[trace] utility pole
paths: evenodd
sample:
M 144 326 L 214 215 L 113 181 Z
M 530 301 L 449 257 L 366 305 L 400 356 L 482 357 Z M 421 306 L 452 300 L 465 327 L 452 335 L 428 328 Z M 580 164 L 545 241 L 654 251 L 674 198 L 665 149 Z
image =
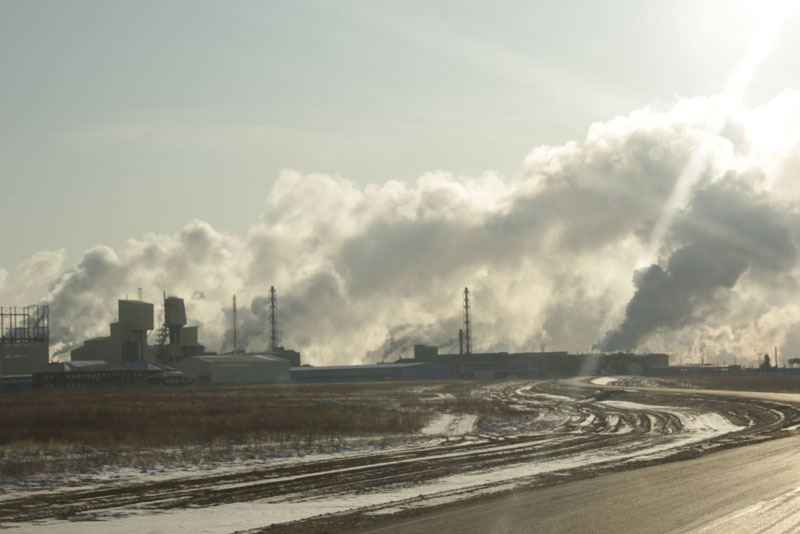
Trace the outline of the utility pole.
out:
M 464 288 L 464 334 L 465 354 L 471 354 L 471 324 L 470 313 L 469 290 L 468 288 Z
M 236 353 L 237 351 L 237 320 L 236 301 L 236 297 L 234 294 L 233 299 L 233 352 Z

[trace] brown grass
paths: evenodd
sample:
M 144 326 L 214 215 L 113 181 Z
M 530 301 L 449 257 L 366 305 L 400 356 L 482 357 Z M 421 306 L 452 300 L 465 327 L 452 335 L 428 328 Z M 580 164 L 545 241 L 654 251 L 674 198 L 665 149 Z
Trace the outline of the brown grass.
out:
M 57 448 L 61 446 L 126 447 L 170 446 L 221 441 L 239 441 L 257 439 L 283 439 L 298 436 L 352 436 L 412 432 L 418 430 L 426 422 L 422 412 L 409 409 L 402 401 L 402 395 L 396 396 L 391 404 L 386 403 L 388 388 L 382 384 L 370 385 L 318 385 L 212 388 L 179 388 L 38 392 L 0 396 L 0 445 L 33 444 L 46 448 Z
M 276 449 L 310 450 L 335 447 L 343 438 L 388 436 L 415 432 L 424 426 L 432 414 L 420 406 L 408 385 L 369 383 L 365 384 L 318 384 L 282 386 L 108 389 L 72 391 L 47 391 L 0 395 L 0 477 L 15 477 L 38 472 L 66 472 L 88 467 L 107 465 L 213 461 L 222 457 L 254 457 L 272 453 Z
M 471 397 L 477 383 L 464 381 L 420 382 L 398 382 L 289 385 L 234 387 L 155 388 L 39 391 L 0 395 L 0 478 L 19 478 L 38 473 L 72 473 L 109 465 L 139 466 L 193 464 L 316 452 L 334 452 L 348 445 L 348 440 L 354 438 L 384 445 L 418 431 L 438 412 L 477 414 L 481 422 L 522 416 L 504 402 Z M 441 392 L 453 397 L 437 398 Z

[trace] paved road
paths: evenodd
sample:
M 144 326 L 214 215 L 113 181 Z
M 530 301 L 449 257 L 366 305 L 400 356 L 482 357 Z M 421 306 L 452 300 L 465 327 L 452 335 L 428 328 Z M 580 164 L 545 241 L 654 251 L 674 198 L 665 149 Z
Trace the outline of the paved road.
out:
M 697 532 L 705 534 L 771 534 L 800 532 L 800 435 L 715 453 L 696 459 L 606 475 L 553 487 L 524 491 L 476 505 L 464 505 L 412 519 L 385 523 L 359 532 L 386 532 L 408 534 L 439 532 L 484 533 L 633 533 L 664 533 Z

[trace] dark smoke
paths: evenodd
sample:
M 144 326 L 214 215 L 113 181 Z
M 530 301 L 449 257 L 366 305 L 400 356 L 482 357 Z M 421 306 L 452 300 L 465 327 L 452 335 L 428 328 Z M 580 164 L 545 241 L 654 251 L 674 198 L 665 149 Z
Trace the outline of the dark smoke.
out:
M 634 350 L 649 336 L 660 331 L 679 329 L 688 325 L 700 323 L 720 306 L 726 291 L 732 288 L 746 271 L 752 271 L 754 275 L 773 276 L 791 269 L 797 261 L 797 248 L 790 229 L 797 227 L 797 214 L 780 209 L 742 183 L 730 180 L 711 185 L 696 195 L 688 213 L 675 230 L 674 238 L 680 245 L 668 259 L 666 270 L 657 264 L 636 273 L 634 280 L 636 291 L 626 308 L 626 318 L 618 328 L 608 331 L 598 345 L 602 351 Z

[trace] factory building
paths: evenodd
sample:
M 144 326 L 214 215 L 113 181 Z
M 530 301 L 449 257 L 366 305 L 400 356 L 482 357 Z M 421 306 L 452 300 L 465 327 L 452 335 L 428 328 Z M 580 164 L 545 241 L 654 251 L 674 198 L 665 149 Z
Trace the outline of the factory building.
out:
M 374 381 L 403 380 L 445 379 L 450 377 L 446 366 L 430 363 L 400 363 L 365 365 L 335 366 L 327 366 L 315 367 L 311 366 L 295 367 L 291 369 L 291 380 L 298 383 L 321 382 Z
M 92 387 L 113 386 L 152 385 L 190 385 L 196 382 L 195 378 L 166 366 L 149 362 L 133 362 L 111 363 L 103 361 L 77 361 L 52 363 L 32 374 L 32 387 L 48 388 L 53 387 L 84 388 Z
M 300 366 L 300 353 L 277 346 L 269 352 L 257 353 L 245 353 L 238 351 L 228 354 L 208 354 L 198 339 L 198 327 L 188 325 L 184 300 L 175 296 L 168 296 L 164 293 L 163 323 L 157 328 L 156 345 L 147 347 L 147 332 L 154 327 L 153 304 L 139 301 L 122 300 L 118 302 L 120 320 L 110 325 L 110 336 L 86 340 L 82 346 L 71 352 L 72 362 L 94 362 L 102 361 L 113 364 L 150 361 L 177 369 L 186 374 L 198 377 L 200 382 L 218 385 L 283 383 L 289 381 L 289 368 L 293 365 Z
M 283 359 L 289 362 L 290 367 L 301 367 L 301 354 L 294 350 L 286 349 L 282 347 L 277 347 L 276 350 L 273 350 L 263 353 L 263 355 L 271 356 Z
M 19 375 L 29 375 L 35 370 L 49 364 L 49 307 L 34 305 L 23 307 L 0 307 L 0 377 L 5 377 Z
M 164 294 L 164 321 L 159 331 L 157 344 L 154 348 L 156 361 L 163 363 L 171 364 L 189 357 L 205 354 L 205 347 L 198 342 L 198 330 L 196 326 L 190 327 L 186 326 L 188 323 L 183 299 L 173 296 L 168 297 Z
M 71 351 L 71 361 L 96 361 L 101 360 L 114 363 L 125 362 L 146 361 L 150 359 L 147 344 L 147 332 L 153 329 L 154 325 L 153 314 L 153 304 L 136 300 L 118 300 L 118 321 L 110 325 L 110 336 L 91 339 L 86 341 L 83 346 Z
M 634 375 L 655 374 L 660 369 L 669 366 L 668 354 L 651 354 L 641 355 L 620 353 L 608 354 L 569 354 L 565 352 L 491 353 L 438 354 L 438 348 L 424 345 L 414 345 L 414 358 L 397 360 L 403 363 L 419 362 L 434 363 L 447 366 L 451 377 L 482 379 L 499 379 L 512 377 L 533 379 L 608 374 Z
M 236 353 L 221 355 L 202 355 L 189 357 L 175 363 L 175 367 L 184 372 L 198 377 L 201 382 L 216 385 L 235 385 L 281 383 L 286 383 L 290 381 L 289 362 L 282 358 L 261 354 Z

